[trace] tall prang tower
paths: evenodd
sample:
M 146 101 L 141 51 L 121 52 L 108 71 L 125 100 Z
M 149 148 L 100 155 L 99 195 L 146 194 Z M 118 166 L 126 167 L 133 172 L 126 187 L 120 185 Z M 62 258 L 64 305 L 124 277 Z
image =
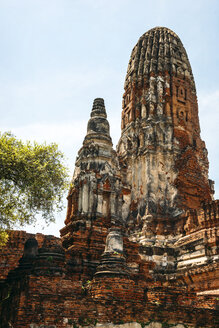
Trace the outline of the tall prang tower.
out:
M 207 151 L 205 147 L 205 143 L 201 140 L 198 113 L 198 108 L 195 84 L 191 68 L 185 48 L 177 35 L 169 29 L 164 27 L 156 27 L 142 35 L 132 51 L 125 81 L 123 100 L 122 121 L 122 133 L 117 148 L 124 184 L 131 188 L 131 193 L 125 196 L 123 208 L 123 216 L 133 231 L 145 228 L 147 235 L 167 234 L 174 231 L 182 234 L 183 217 L 187 210 L 199 208 L 203 202 L 209 202 L 212 198 L 212 183 L 208 179 L 208 166 Z

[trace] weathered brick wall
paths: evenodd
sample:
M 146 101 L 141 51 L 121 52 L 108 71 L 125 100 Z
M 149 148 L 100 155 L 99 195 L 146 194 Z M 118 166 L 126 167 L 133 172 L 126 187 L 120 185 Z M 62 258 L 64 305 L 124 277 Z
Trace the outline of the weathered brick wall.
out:
M 0 280 L 6 278 L 9 272 L 15 268 L 19 265 L 19 260 L 22 256 L 24 251 L 24 245 L 27 240 L 34 237 L 37 241 L 39 247 L 42 247 L 45 237 L 45 235 L 38 233 L 34 234 L 28 233 L 25 231 L 21 231 L 16 230 L 12 231 L 9 231 L 9 237 L 8 241 L 6 245 L 0 248 L 0 255 L 1 253 L 0 262 Z M 58 240 L 60 239 L 55 237 L 57 241 Z
M 126 257 L 131 269 L 129 275 L 103 273 L 96 275 L 90 273 L 91 268 L 87 262 L 81 262 L 78 267 L 76 254 L 83 254 L 83 243 L 77 246 L 77 253 L 68 249 L 65 259 L 60 254 L 59 238 L 49 236 L 44 236 L 38 256 L 33 260 L 31 268 L 22 270 L 22 260 L 19 268 L 12 270 L 1 291 L 2 302 L 0 308 L 1 312 L 2 328 L 9 327 L 9 323 L 15 328 L 44 327 L 57 328 L 85 326 L 94 327 L 96 323 L 110 322 L 114 325 L 126 322 L 138 322 L 147 327 L 153 327 L 152 323 L 157 320 L 157 327 L 168 327 L 168 325 L 185 324 L 191 327 L 217 327 L 217 310 L 218 302 L 215 297 L 201 296 L 197 298 L 195 294 L 188 292 L 185 287 L 180 287 L 168 282 L 154 281 L 150 273 L 153 264 L 144 262 L 138 254 L 139 245 L 125 238 Z M 95 238 L 99 239 L 98 235 L 90 230 L 90 243 L 95 246 Z M 80 238 L 78 230 L 76 235 L 79 243 Z M 81 237 L 85 233 L 81 230 Z M 98 231 L 96 226 L 93 231 Z M 14 233 L 10 236 L 14 238 Z M 17 245 L 16 241 L 13 245 Z

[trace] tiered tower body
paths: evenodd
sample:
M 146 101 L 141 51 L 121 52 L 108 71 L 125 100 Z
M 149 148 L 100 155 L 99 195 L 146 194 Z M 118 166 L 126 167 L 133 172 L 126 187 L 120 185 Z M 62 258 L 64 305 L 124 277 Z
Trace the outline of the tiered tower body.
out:
M 198 113 L 198 108 L 195 85 L 191 68 L 186 52 L 178 36 L 171 30 L 161 27 L 157 27 L 143 34 L 132 51 L 125 81 L 125 92 L 123 96 L 122 125 L 122 133 L 117 150 L 121 167 L 123 183 L 131 188 L 131 194 L 125 198 L 125 203 L 123 207 L 123 216 L 135 230 L 137 226 L 141 227 L 144 223 L 147 230 L 148 223 L 153 215 L 153 224 L 149 224 L 152 234 L 168 234 L 176 230 L 182 234 L 182 218 L 188 209 L 198 209 L 202 203 L 212 199 L 212 192 L 208 177 L 208 166 L 207 151 L 205 147 L 205 143 L 201 140 Z
M 116 153 L 112 147 L 112 141 L 109 132 L 109 126 L 105 109 L 104 101 L 101 97 L 94 100 L 94 101 L 90 119 L 87 126 L 87 134 L 83 143 L 83 147 L 79 150 L 74 173 L 71 188 L 68 197 L 68 208 L 67 217 L 65 223 L 68 224 L 72 220 L 79 217 L 83 217 L 88 219 L 92 217 L 110 217 L 115 219 L 121 216 L 121 204 L 122 200 L 121 189 L 121 180 L 119 176 L 119 166 Z

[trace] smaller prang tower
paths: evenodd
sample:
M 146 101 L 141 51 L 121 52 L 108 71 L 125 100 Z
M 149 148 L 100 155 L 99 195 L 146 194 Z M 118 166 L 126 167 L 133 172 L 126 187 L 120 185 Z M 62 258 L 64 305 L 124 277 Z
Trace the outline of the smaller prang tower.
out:
M 169 29 L 164 27 L 156 27 L 143 34 L 132 51 L 125 81 L 125 92 L 123 96 L 122 125 L 122 131 L 117 150 L 120 164 L 123 183 L 131 188 L 131 194 L 126 198 L 123 207 L 123 215 L 134 235 L 135 232 L 145 230 L 148 237 L 153 236 L 183 233 L 184 218 L 188 210 L 200 208 L 203 202 L 209 202 L 212 198 L 212 183 L 208 179 L 208 166 L 207 151 L 205 147 L 205 143 L 201 140 L 198 113 L 198 106 L 194 79 L 186 51 L 177 35 Z
M 72 267 L 77 264 L 77 268 L 86 279 L 90 279 L 96 270 L 99 260 L 105 249 L 105 253 L 123 252 L 121 227 L 123 227 L 122 216 L 122 205 L 123 201 L 122 188 L 118 159 L 115 150 L 113 150 L 109 129 L 109 125 L 105 108 L 104 101 L 102 98 L 96 98 L 93 103 L 93 106 L 87 126 L 87 133 L 84 139 L 82 148 L 79 151 L 76 159 L 75 168 L 68 197 L 68 205 L 67 214 L 65 222 L 66 226 L 61 230 L 62 242 L 64 247 L 68 250 L 71 255 Z M 82 239 L 81 235 L 81 231 L 84 231 Z M 114 259 L 110 259 L 112 264 Z
M 122 201 L 120 193 L 121 186 L 121 182 L 119 178 L 119 167 L 116 153 L 112 147 L 112 141 L 109 132 L 109 125 L 105 109 L 104 101 L 101 97 L 94 100 L 94 101 L 87 127 L 87 134 L 83 143 L 83 147 L 79 150 L 75 165 L 75 169 L 68 197 L 68 211 L 66 220 L 66 224 L 76 217 L 84 218 L 88 219 L 94 217 L 110 217 L 116 219 L 121 213 L 121 201 Z

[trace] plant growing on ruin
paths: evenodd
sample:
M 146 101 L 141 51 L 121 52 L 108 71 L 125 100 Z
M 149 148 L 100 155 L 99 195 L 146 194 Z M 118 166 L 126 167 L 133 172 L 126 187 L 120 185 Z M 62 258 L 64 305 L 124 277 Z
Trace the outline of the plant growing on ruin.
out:
M 92 282 L 89 280 L 88 280 L 82 285 L 82 289 L 85 291 L 86 291 L 91 289 Z
M 52 261 L 53 263 L 53 256 L 48 256 L 47 259 L 47 261 L 51 263 Z
M 16 139 L 11 133 L 0 133 L 0 244 L 5 243 L 7 239 L 7 229 L 12 229 L 18 225 L 33 224 L 36 220 L 36 215 L 41 214 L 46 223 L 54 222 L 54 212 L 62 210 L 62 198 L 67 189 L 68 185 L 67 181 L 68 179 L 67 169 L 64 165 L 64 161 L 63 154 L 58 150 L 58 146 L 55 144 L 48 145 L 28 142 L 24 143 L 20 140 Z

